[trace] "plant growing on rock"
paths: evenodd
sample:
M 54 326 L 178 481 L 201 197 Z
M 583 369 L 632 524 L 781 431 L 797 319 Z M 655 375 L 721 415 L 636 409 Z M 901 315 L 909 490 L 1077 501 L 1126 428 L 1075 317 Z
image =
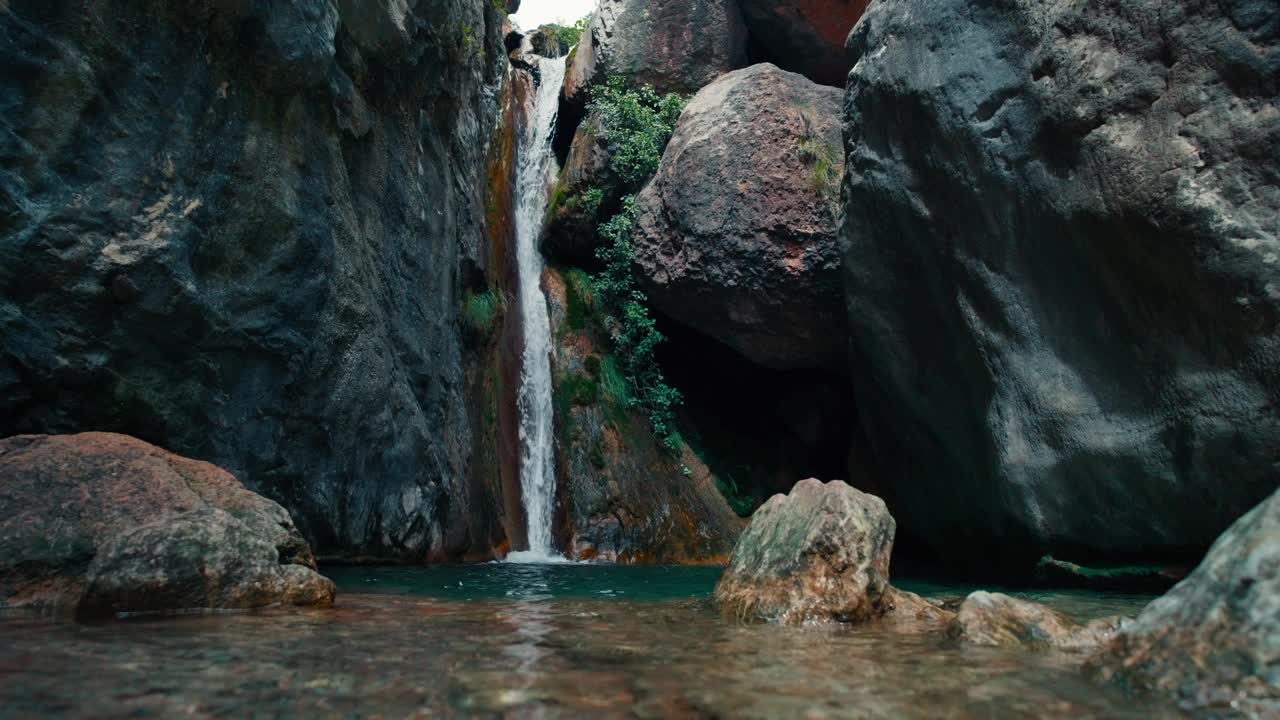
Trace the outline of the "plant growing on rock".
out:
M 604 268 L 592 279 L 597 300 L 606 312 L 605 325 L 614 343 L 621 372 L 626 380 L 628 406 L 642 408 L 647 414 L 654 433 L 669 450 L 676 454 L 684 445 L 675 425 L 675 408 L 682 402 L 680 392 L 666 383 L 654 352 L 664 340 L 649 310 L 646 296 L 637 288 L 632 269 L 633 253 L 631 238 L 636 212 L 634 193 L 623 198 L 620 211 L 600 225 L 598 233 L 602 243 L 596 255 Z M 625 189 L 635 193 L 655 173 L 686 100 L 675 94 L 659 95 L 649 86 L 634 87 L 626 80 L 615 78 L 596 91 L 589 108 L 601 118 L 601 131 L 610 146 L 610 169 Z

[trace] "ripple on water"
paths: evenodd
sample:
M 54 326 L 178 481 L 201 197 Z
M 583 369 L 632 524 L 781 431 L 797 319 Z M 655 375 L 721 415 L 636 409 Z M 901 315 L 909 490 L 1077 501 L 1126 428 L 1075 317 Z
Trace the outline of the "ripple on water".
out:
M 344 569 L 333 573 L 342 591 L 333 610 L 264 612 L 139 620 L 87 626 L 16 616 L 0 621 L 0 705 L 6 717 L 36 717 L 56 713 L 99 717 L 131 714 L 313 717 L 334 715 L 572 717 L 1037 718 L 1179 718 L 1175 709 L 1091 684 L 1079 674 L 1079 655 L 951 646 L 932 636 L 898 634 L 871 627 L 785 627 L 728 623 L 707 600 L 719 571 L 705 568 L 622 568 L 600 565 L 540 566 L 484 565 L 433 569 Z M 1136 611 L 1145 598 L 1059 593 L 1042 597 L 1079 617 Z M 962 596 L 964 589 L 933 587 L 935 594 Z

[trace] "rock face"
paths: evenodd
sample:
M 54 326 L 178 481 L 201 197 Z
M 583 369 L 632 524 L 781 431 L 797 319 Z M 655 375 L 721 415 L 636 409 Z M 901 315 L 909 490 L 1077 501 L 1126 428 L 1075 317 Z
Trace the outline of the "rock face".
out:
M 719 76 L 747 64 L 747 32 L 736 0 L 601 0 L 569 63 L 562 92 L 560 134 L 566 141 L 582 118 L 591 86 L 612 76 L 628 77 L 637 83 L 650 85 L 660 92 L 693 93 Z
M 803 74 L 816 82 L 843 88 L 849 71 L 853 64 L 846 42 L 849 33 L 866 10 L 869 0 L 740 0 L 741 9 L 752 38 L 764 48 L 769 60 L 789 70 Z
M 485 149 L 495 122 L 503 69 L 502 14 L 489 0 L 273 0 L 269 2 L 174 0 L 59 2 L 8 0 L 0 11 L 0 327 L 0 435 L 104 429 L 125 432 L 225 467 L 291 510 L 320 553 L 444 558 L 485 551 L 500 540 L 485 524 L 500 514 L 472 470 L 474 442 L 458 317 L 465 291 L 484 283 Z
M 316 573 L 312 552 L 283 507 L 245 489 L 232 475 L 210 464 L 186 459 L 126 436 L 102 433 L 68 436 L 20 436 L 0 441 L 0 607 L 39 607 L 73 609 L 83 617 L 113 613 L 204 608 L 250 608 L 276 604 L 328 606 L 334 599 L 334 584 Z
M 628 408 L 618 394 L 621 377 L 606 350 L 608 343 L 593 320 L 589 282 L 579 270 L 564 275 L 548 269 L 545 280 L 554 337 L 553 372 L 557 434 L 557 480 L 561 510 L 561 545 L 575 558 L 627 563 L 724 564 L 744 524 L 723 499 L 709 470 L 686 444 L 679 457 L 673 457 L 654 437 L 643 414 Z
M 1169 593 L 1151 603 L 1134 622 L 1126 625 L 1112 643 L 1088 663 L 1094 675 L 1133 688 L 1172 695 L 1186 706 L 1208 711 L 1262 718 L 1280 716 L 1280 679 L 1275 671 L 1280 658 L 1280 491 L 1235 523 L 1214 545 L 1199 567 Z
M 777 369 L 844 365 L 847 340 L 840 282 L 836 195 L 842 170 L 838 118 L 841 93 L 766 63 L 728 74 L 699 92 L 689 103 L 666 150 L 656 177 L 639 196 L 634 246 L 635 261 L 642 284 L 654 306 L 671 317 L 725 343 L 759 365 Z
M 889 565 L 896 525 L 882 500 L 856 490 L 839 480 L 824 484 L 814 478 L 798 482 L 788 496 L 776 495 L 755 512 L 734 549 L 729 566 L 715 589 L 715 600 L 726 613 L 742 618 L 793 624 L 817 621 L 860 622 L 879 618 L 899 608 L 913 611 L 925 602 L 910 594 L 897 591 L 889 585 Z
M 608 143 L 601 131 L 600 117 L 590 113 L 577 127 L 553 194 L 541 247 L 544 255 L 558 262 L 590 267 L 596 263 L 595 253 L 599 245 L 597 230 L 600 221 L 619 209 L 622 189 L 609 168 L 610 155 Z M 587 192 L 599 190 L 599 202 L 592 203 L 587 200 Z
M 972 644 L 992 646 L 1025 646 L 1080 650 L 1096 648 L 1111 638 L 1120 624 L 1119 618 L 1095 620 L 1083 626 L 1046 606 L 997 593 L 977 591 L 966 598 L 948 627 L 947 634 L 953 639 Z
M 874 2 L 850 39 L 859 59 L 851 74 L 844 115 L 847 154 L 843 242 L 855 390 L 877 454 L 895 473 L 892 502 L 899 520 L 952 560 L 981 556 L 1030 564 L 1045 551 L 1080 563 L 1101 557 L 1185 557 L 1200 552 L 1234 519 L 1275 489 L 1280 432 L 1280 159 L 1280 127 L 1275 104 L 1280 81 L 1280 21 L 1266 0 L 1227 3 L 1103 2 L 1011 2 L 980 6 L 962 0 Z

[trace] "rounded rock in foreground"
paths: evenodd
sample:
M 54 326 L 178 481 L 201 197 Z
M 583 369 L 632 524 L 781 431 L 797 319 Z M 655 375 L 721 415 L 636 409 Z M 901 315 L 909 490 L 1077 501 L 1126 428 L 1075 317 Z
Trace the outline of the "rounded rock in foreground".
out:
M 1280 491 L 1232 525 L 1218 540 L 1199 567 L 1188 578 L 1150 605 L 1089 663 L 1090 671 L 1098 678 L 1140 690 L 1157 692 L 1175 697 L 1185 706 L 1212 711 L 1230 708 L 1232 716 L 1280 717 L 1280 609 Z
M 715 599 L 725 613 L 742 618 L 793 624 L 815 621 L 860 622 L 879 617 L 893 608 L 895 591 L 889 585 L 889 564 L 896 524 L 881 499 L 859 491 L 839 480 L 824 484 L 814 478 L 798 482 L 789 495 L 775 495 L 756 512 L 735 546 L 729 565 L 715 591 Z
M 121 613 L 206 609 L 243 609 L 276 605 L 328 606 L 333 603 L 334 583 L 316 573 L 312 552 L 283 507 L 244 488 L 235 477 L 211 464 L 183 458 L 126 435 L 87 433 L 69 436 L 20 436 L 0 441 L 0 608 L 45 608 L 74 611 L 83 617 Z

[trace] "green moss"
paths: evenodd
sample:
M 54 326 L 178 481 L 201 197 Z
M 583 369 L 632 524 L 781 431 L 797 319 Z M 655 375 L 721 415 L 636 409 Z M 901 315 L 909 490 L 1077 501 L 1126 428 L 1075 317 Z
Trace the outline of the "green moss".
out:
M 569 374 L 562 378 L 559 392 L 566 397 L 570 404 L 574 406 L 587 406 L 595 404 L 598 400 L 600 395 L 599 383 L 586 375 L 578 374 Z

